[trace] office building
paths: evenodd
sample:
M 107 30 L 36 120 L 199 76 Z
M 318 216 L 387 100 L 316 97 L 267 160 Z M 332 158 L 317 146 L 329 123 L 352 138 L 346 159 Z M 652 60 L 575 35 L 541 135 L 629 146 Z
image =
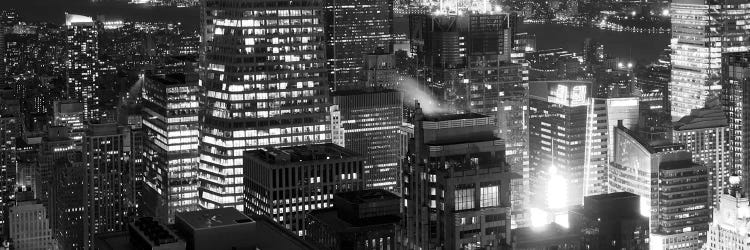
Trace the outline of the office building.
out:
M 401 78 L 396 67 L 396 56 L 392 53 L 372 53 L 364 56 L 365 63 L 364 72 L 364 85 L 361 87 L 369 87 L 367 88 L 379 87 L 391 89 L 397 89 L 399 82 Z
M 440 114 L 424 115 L 418 105 L 415 114 L 414 143 L 410 145 L 408 163 L 405 167 L 403 194 L 404 202 L 404 212 L 402 244 L 405 249 L 430 249 L 442 246 L 453 249 L 479 248 L 484 247 L 506 245 L 510 243 L 511 197 L 513 192 L 510 188 L 514 179 L 521 176 L 511 172 L 505 161 L 504 146 L 503 141 L 494 135 L 496 125 L 494 117 L 471 113 L 454 115 Z
M 582 204 L 583 198 L 586 159 L 585 155 L 586 151 L 587 120 L 591 103 L 591 82 L 585 81 L 541 81 L 530 83 L 529 114 L 529 152 L 531 192 L 533 199 L 529 205 L 540 209 L 569 207 Z M 560 186 L 548 185 L 554 183 Z
M 53 117 L 52 124 L 55 126 L 64 126 L 68 128 L 70 137 L 80 144 L 85 133 L 86 126 L 84 116 L 84 108 L 83 103 L 73 100 L 67 100 L 63 101 L 55 101 L 53 104 Z
M 687 116 L 674 123 L 673 140 L 686 145 L 686 149 L 692 153 L 693 162 L 702 164 L 707 167 L 710 175 L 710 182 L 712 201 L 712 207 L 718 205 L 720 196 L 728 186 L 728 180 L 731 173 L 730 169 L 729 148 L 729 129 L 726 116 L 720 105 L 717 103 L 709 108 L 695 109 Z
M 614 144 L 614 129 L 620 124 L 625 127 L 634 129 L 637 125 L 639 117 L 639 99 L 636 97 L 612 97 L 610 98 L 592 98 L 586 125 L 585 152 L 586 159 L 584 169 L 584 196 L 604 194 L 608 193 L 607 188 L 607 166 L 612 159 Z
M 334 193 L 364 189 L 364 162 L 366 158 L 354 152 L 331 143 L 302 146 L 275 148 L 269 148 L 245 152 L 244 184 L 245 188 L 245 208 L 248 213 L 270 217 L 277 223 L 295 234 L 305 236 L 305 220 L 308 212 L 333 206 Z
M 87 170 L 82 160 L 82 155 L 79 150 L 78 152 L 72 152 L 68 159 L 60 159 L 55 162 L 52 171 L 52 176 L 50 188 L 49 207 L 48 213 L 50 219 L 53 237 L 63 249 L 82 249 L 86 246 L 83 242 L 87 242 L 86 237 L 89 227 L 85 220 L 86 216 L 85 210 L 86 198 L 86 174 Z
M 131 142 L 129 127 L 123 127 L 116 124 L 89 124 L 89 128 L 84 136 L 83 151 L 83 161 L 86 170 L 84 181 L 85 190 L 84 221 L 87 229 L 84 233 L 86 247 L 91 247 L 93 242 L 93 236 L 100 233 L 115 232 L 125 229 L 130 215 L 133 211 L 135 199 L 133 190 L 134 184 L 134 176 L 131 159 Z
M 345 148 L 367 157 L 364 171 L 367 188 L 382 188 L 400 194 L 401 166 L 401 159 L 399 155 L 400 139 L 398 131 L 403 119 L 403 101 L 401 93 L 395 90 L 379 89 L 363 90 L 338 91 L 334 93 L 332 97 L 334 105 L 338 105 L 341 110 L 341 120 L 344 132 Z
M 206 90 L 206 114 L 203 120 L 201 150 L 199 204 L 202 208 L 232 207 L 243 210 L 243 152 L 264 147 L 290 146 L 329 142 L 331 137 L 328 104 L 328 86 L 326 73 L 323 16 L 323 7 L 320 2 L 269 0 L 246 2 L 237 2 L 233 0 L 205 1 L 202 25 L 204 54 L 202 64 L 205 68 L 202 83 Z M 234 15 L 242 11 L 244 15 Z
M 368 54 L 379 52 L 390 53 L 392 49 L 393 15 L 393 0 L 364 1 L 360 0 L 327 0 L 325 8 L 325 20 L 320 20 L 325 23 L 326 38 L 326 53 L 329 72 L 329 81 L 334 90 L 356 89 L 365 86 L 363 79 L 367 71 L 366 67 L 369 63 L 367 58 Z
M 304 239 L 319 246 L 324 249 L 398 249 L 397 239 L 401 218 L 401 202 L 400 197 L 381 189 L 364 190 L 334 194 L 333 207 L 313 211 L 308 215 L 307 226 L 308 233 Z
M 8 220 L 7 207 L 11 205 L 11 201 L 16 185 L 16 174 L 17 160 L 16 143 L 21 135 L 18 126 L 19 121 L 17 116 L 12 114 L 2 113 L 0 116 L 0 140 L 2 143 L 0 146 L 0 204 L 5 204 L 0 209 L 0 236 L 7 238 L 8 232 Z
M 747 178 L 750 178 L 750 160 L 746 155 L 750 150 L 750 142 L 746 139 L 745 135 L 750 133 L 750 126 L 746 126 L 750 119 L 744 110 L 750 103 L 750 99 L 746 98 L 747 94 L 750 90 L 747 79 L 750 74 L 750 53 L 726 53 L 722 58 L 722 80 L 723 86 L 722 101 L 726 115 L 728 119 L 729 133 L 729 153 L 728 157 L 730 164 L 728 176 L 735 175 L 741 176 L 741 187 L 744 193 L 750 190 L 750 183 Z
M 672 27 L 671 81 L 669 87 L 672 121 L 677 120 L 689 114 L 692 109 L 699 109 L 704 107 L 707 100 L 712 92 L 717 92 L 721 90 L 720 82 L 722 66 L 721 61 L 722 53 L 748 51 L 748 39 L 743 39 L 750 34 L 750 28 L 743 24 L 748 21 L 747 15 L 750 10 L 743 1 L 712 1 L 676 0 L 671 2 L 670 9 L 670 15 Z
M 144 209 L 146 213 L 164 222 L 172 222 L 176 212 L 193 211 L 198 209 L 198 176 L 199 154 L 198 150 L 199 132 L 199 101 L 200 89 L 197 75 L 173 74 L 148 76 L 143 83 L 143 107 L 142 122 L 144 130 L 144 157 L 145 171 Z
M 53 241 L 46 209 L 43 205 L 33 198 L 33 191 L 29 190 L 16 193 L 16 200 L 9 210 L 9 217 L 10 239 L 15 249 L 43 250 L 50 249 L 55 249 L 56 243 Z
M 60 126 L 52 126 L 48 128 L 47 135 L 43 137 L 40 146 L 38 156 L 38 164 L 32 174 L 35 178 L 31 186 L 37 198 L 42 204 L 47 205 L 50 197 L 50 186 L 55 165 L 58 160 L 67 160 L 70 154 L 77 150 L 80 151 L 80 148 L 76 147 L 75 143 L 70 136 L 68 127 Z
M 608 184 L 609 192 L 630 192 L 641 196 L 641 213 L 650 218 L 650 245 L 659 249 L 682 247 L 689 249 L 698 249 L 705 243 L 710 217 L 710 203 L 708 172 L 706 167 L 692 162 L 692 156 L 683 144 L 677 144 L 664 141 L 647 141 L 643 140 L 630 130 L 620 126 L 615 131 L 614 149 L 615 155 L 608 169 Z
M 66 19 L 65 24 L 67 39 L 67 47 L 65 63 L 67 82 L 67 93 L 69 97 L 81 101 L 83 105 L 83 113 L 86 120 L 94 119 L 98 114 L 99 99 L 96 93 L 98 86 L 95 84 L 100 74 L 96 70 L 99 64 L 98 30 L 94 21 L 91 17 L 71 14 L 66 14 Z

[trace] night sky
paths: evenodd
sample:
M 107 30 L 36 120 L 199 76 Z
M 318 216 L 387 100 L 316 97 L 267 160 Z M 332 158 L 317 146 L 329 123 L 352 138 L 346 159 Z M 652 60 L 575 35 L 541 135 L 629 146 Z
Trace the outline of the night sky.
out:
M 185 29 L 197 29 L 199 22 L 199 12 L 197 8 L 155 7 L 151 7 L 129 4 L 122 2 L 107 1 L 102 3 L 91 3 L 91 0 L 0 0 L 0 9 L 7 9 L 12 8 L 16 10 L 23 20 L 38 22 L 49 22 L 62 24 L 64 20 L 64 12 L 94 16 L 103 15 L 109 17 L 121 17 L 127 20 L 134 21 L 160 21 L 181 22 L 185 24 Z

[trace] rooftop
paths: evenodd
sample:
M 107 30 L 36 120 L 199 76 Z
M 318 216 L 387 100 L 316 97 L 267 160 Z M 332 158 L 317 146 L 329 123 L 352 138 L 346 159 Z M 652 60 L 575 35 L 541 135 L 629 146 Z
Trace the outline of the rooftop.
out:
M 180 218 L 194 229 L 202 229 L 214 227 L 219 227 L 232 225 L 250 222 L 254 221 L 234 208 L 219 208 L 221 209 L 204 210 L 191 212 L 179 213 L 175 216 Z
M 338 197 L 339 196 L 350 202 L 359 204 L 364 203 L 375 201 L 393 199 L 400 199 L 398 196 L 390 192 L 380 189 L 372 189 L 368 190 L 356 191 L 337 193 Z
M 711 128 L 724 127 L 728 126 L 728 122 L 726 116 L 723 111 L 718 107 L 716 108 L 707 108 L 695 110 L 689 115 L 684 117 L 678 121 L 674 123 L 675 130 L 680 131 L 700 129 Z
M 305 162 L 322 160 L 341 159 L 356 157 L 361 157 L 360 155 L 350 150 L 344 148 L 332 143 L 327 143 L 323 144 L 316 144 L 278 148 L 266 148 L 258 150 L 246 151 L 245 155 L 259 159 L 270 164 L 281 164 L 297 162 Z
M 399 216 L 391 215 L 372 217 L 355 221 L 356 224 L 343 219 L 339 216 L 337 208 L 329 208 L 314 210 L 309 213 L 309 216 L 312 217 L 325 224 L 333 230 L 337 232 L 350 231 L 355 231 L 359 229 L 382 225 L 393 224 L 399 223 L 401 219 Z
M 191 83 L 195 82 L 196 84 L 198 80 L 197 74 L 186 74 L 177 73 L 173 74 L 166 74 L 168 75 L 160 74 L 147 76 L 148 79 L 157 82 L 161 83 L 165 85 L 182 85 Z
M 475 113 L 465 113 L 463 114 L 437 114 L 425 115 L 424 120 L 425 121 L 437 122 L 444 121 L 457 120 L 466 119 L 470 119 L 485 118 L 490 116 L 487 116 Z

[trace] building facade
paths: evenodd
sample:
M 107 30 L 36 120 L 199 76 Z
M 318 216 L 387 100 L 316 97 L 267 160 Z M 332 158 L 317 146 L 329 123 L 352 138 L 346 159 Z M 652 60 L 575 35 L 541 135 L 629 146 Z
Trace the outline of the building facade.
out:
M 84 217 L 85 229 L 84 233 L 85 247 L 92 247 L 95 234 L 124 230 L 135 206 L 134 181 L 134 172 L 132 168 L 131 153 L 131 141 L 128 127 L 124 127 L 111 123 L 109 124 L 89 124 L 89 128 L 84 137 L 83 150 L 83 161 L 86 170 L 84 181 L 85 190 Z
M 583 198 L 586 155 L 587 118 L 591 107 L 591 82 L 585 81 L 543 81 L 530 83 L 529 114 L 529 156 L 531 191 L 533 198 L 530 205 L 540 209 L 551 208 L 559 208 L 582 204 Z M 555 187 L 547 185 L 553 181 L 559 182 L 563 186 Z
M 99 76 L 97 70 L 99 63 L 98 30 L 94 21 L 91 17 L 70 14 L 66 14 L 67 42 L 67 56 L 65 64 L 68 88 L 68 94 L 70 98 L 76 99 L 82 101 L 84 112 L 84 117 L 86 120 L 95 118 L 98 112 L 99 100 L 96 93 L 98 86 L 95 84 Z
M 344 132 L 345 147 L 368 158 L 365 164 L 365 180 L 367 188 L 382 188 L 396 193 L 400 193 L 401 158 L 399 152 L 401 141 L 398 131 L 403 119 L 403 100 L 400 91 L 380 89 L 369 91 L 338 91 L 332 95 L 334 105 L 338 105 L 341 110 L 341 120 Z
M 10 238 L 14 247 L 17 249 L 42 250 L 49 249 L 56 249 L 56 244 L 53 240 L 48 217 L 45 206 L 33 199 L 33 193 L 29 193 L 28 197 L 22 198 L 22 194 L 18 192 L 16 204 L 10 208 L 9 212 Z M 27 192 L 34 192 L 32 191 L 24 191 Z
M 456 115 L 423 115 L 421 109 L 417 107 L 415 119 L 415 139 L 410 151 L 405 169 L 403 194 L 405 215 L 402 228 L 403 232 L 402 244 L 405 249 L 430 249 L 442 247 L 453 249 L 462 249 L 506 245 L 510 243 L 512 182 L 521 176 L 512 172 L 505 162 L 504 145 L 502 140 L 493 135 L 497 125 L 494 118 L 473 113 Z
M 200 171 L 199 206 L 204 208 L 233 207 L 243 211 L 243 160 L 242 155 L 244 151 L 271 146 L 290 146 L 330 141 L 330 125 L 327 100 L 328 96 L 324 40 L 323 5 L 316 1 L 293 1 L 269 0 L 245 2 L 238 2 L 231 0 L 211 0 L 202 2 L 203 13 L 202 18 L 203 52 L 201 64 L 204 68 L 202 83 L 206 90 L 207 111 L 203 120 Z
M 694 0 L 675 0 L 670 4 L 670 15 L 672 27 L 671 81 L 669 85 L 672 119 L 677 120 L 689 114 L 691 110 L 703 108 L 711 93 L 720 91 L 721 63 L 722 53 L 748 51 L 748 40 L 744 38 L 750 34 L 750 28 L 744 24 L 748 19 L 747 15 L 750 11 L 746 3 L 740 1 Z
M 331 143 L 302 146 L 275 148 L 269 148 L 245 152 L 245 201 L 246 211 L 253 214 L 270 217 L 277 223 L 296 235 L 302 236 L 306 235 L 306 214 L 314 210 L 332 207 L 335 192 L 355 191 L 364 189 L 365 182 L 364 162 L 366 158 L 354 152 Z
M 145 209 L 153 216 L 165 222 L 173 222 L 174 213 L 198 210 L 198 174 L 199 154 L 198 150 L 199 134 L 199 101 L 200 89 L 197 75 L 174 74 L 150 76 L 145 79 L 143 85 L 143 126 L 145 130 L 144 160 L 146 168 L 144 197 Z
M 393 0 L 364 1 L 360 0 L 326 0 L 325 13 L 326 51 L 329 74 L 329 82 L 335 90 L 357 89 L 366 85 L 363 79 L 366 74 L 368 63 L 367 55 L 375 52 L 388 53 L 392 51 L 393 13 Z
M 684 117 L 675 123 L 675 127 L 673 131 L 673 141 L 684 144 L 692 154 L 693 158 L 693 162 L 699 163 L 707 167 L 710 175 L 710 182 L 712 201 L 712 207 L 715 207 L 720 201 L 720 196 L 728 186 L 728 180 L 731 173 L 730 169 L 729 148 L 729 129 L 726 116 L 720 105 L 712 106 L 714 107 L 693 110 L 690 115 Z

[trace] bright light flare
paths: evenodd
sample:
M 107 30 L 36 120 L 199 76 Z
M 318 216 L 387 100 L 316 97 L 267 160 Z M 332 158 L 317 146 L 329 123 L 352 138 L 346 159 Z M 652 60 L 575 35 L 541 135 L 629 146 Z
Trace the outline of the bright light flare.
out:
M 550 223 L 549 218 L 549 214 L 545 211 L 541 209 L 537 208 L 531 208 L 529 209 L 531 220 L 531 226 L 534 227 L 541 227 L 549 224 Z
M 552 209 L 562 208 L 566 206 L 568 194 L 567 193 L 567 181 L 562 175 L 558 173 L 557 168 L 553 166 L 554 167 L 550 167 L 549 175 L 549 179 L 547 187 L 547 197 L 548 207 Z

